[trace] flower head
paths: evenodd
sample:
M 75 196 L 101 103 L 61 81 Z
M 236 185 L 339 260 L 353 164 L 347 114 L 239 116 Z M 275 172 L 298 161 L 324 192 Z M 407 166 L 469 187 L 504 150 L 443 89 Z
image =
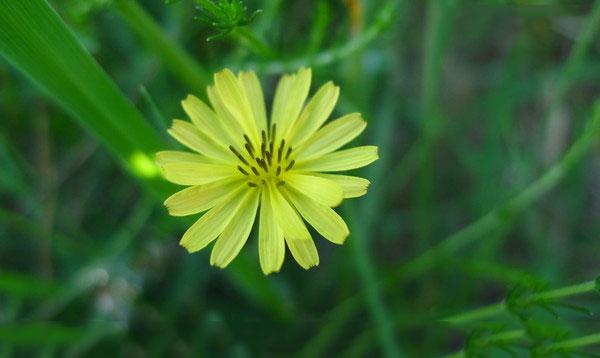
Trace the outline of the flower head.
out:
M 172 216 L 183 216 L 208 211 L 186 231 L 180 243 L 191 253 L 200 250 L 216 239 L 210 258 L 211 265 L 225 267 L 235 258 L 247 240 L 259 211 L 258 244 L 261 268 L 265 274 L 279 271 L 284 259 L 286 244 L 295 260 L 305 269 L 318 265 L 319 259 L 315 245 L 304 221 L 308 222 L 323 237 L 336 244 L 342 244 L 350 232 L 344 221 L 332 208 L 340 204 L 343 199 L 361 196 L 366 193 L 370 181 L 354 176 L 320 173 L 344 171 L 365 166 L 377 159 L 377 146 L 364 146 L 336 151 L 341 147 L 359 135 L 367 125 L 358 113 L 349 114 L 323 125 L 333 110 L 339 94 L 339 88 L 329 81 L 305 104 L 311 81 L 311 69 L 302 69 L 291 75 L 284 75 L 277 86 L 269 123 L 267 117 L 261 86 L 254 72 L 241 72 L 236 76 L 226 69 L 214 75 L 215 84 L 207 89 L 212 108 L 194 96 L 189 96 L 181 103 L 192 122 L 175 119 L 169 133 L 177 140 L 196 153 L 177 151 L 165 151 L 157 153 L 157 161 L 166 179 L 176 184 L 190 186 L 168 198 L 164 203 Z

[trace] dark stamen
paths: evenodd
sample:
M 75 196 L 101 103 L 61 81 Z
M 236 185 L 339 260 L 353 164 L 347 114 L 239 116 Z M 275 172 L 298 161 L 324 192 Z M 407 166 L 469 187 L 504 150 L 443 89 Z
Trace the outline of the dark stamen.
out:
M 260 175 L 257 169 L 253 166 L 251 166 L 251 169 L 256 176 L 259 176 Z
M 271 140 L 274 140 L 276 136 L 276 124 L 273 124 L 272 127 L 271 134 L 270 132 L 271 138 Z
M 281 166 L 278 165 L 277 168 L 276 172 L 276 176 L 279 176 L 281 172 Z
M 286 154 L 285 159 L 287 160 L 289 157 L 292 151 L 292 147 L 289 147 Z
M 265 155 L 266 158 L 269 165 L 270 167 L 272 164 L 272 157 L 270 152 L 266 152 Z
M 267 142 L 267 138 L 265 130 L 262 130 L 261 133 L 262 143 L 266 143 Z
M 285 141 L 286 140 L 282 139 L 281 144 L 278 150 L 278 162 L 281 162 L 282 153 L 285 145 Z
M 266 145 L 264 141 L 261 145 L 261 154 L 263 158 L 265 157 L 266 147 Z
M 252 143 L 249 138 L 245 133 L 243 136 L 246 141 L 250 146 L 253 150 L 254 149 L 252 145 Z
M 295 160 L 292 160 L 288 165 L 285 170 L 287 171 L 291 169 L 295 163 Z
M 237 169 L 243 174 L 247 176 L 250 174 L 240 166 L 237 166 Z
M 270 142 L 269 147 L 269 152 L 273 153 L 274 145 L 274 140 Z
M 276 185 L 278 186 L 281 186 L 285 184 L 285 181 L 279 181 L 279 183 L 278 181 Z
M 238 153 L 234 147 L 230 145 L 229 148 L 244 164 L 249 165 L 249 163 L 245 160 L 242 155 Z
M 260 158 L 256 157 L 256 161 L 262 169 L 264 169 L 268 174 L 268 168 L 265 161 Z
M 247 143 L 246 142 L 245 147 L 247 151 L 250 155 L 251 156 L 255 155 L 253 153 L 253 148 L 251 144 Z
M 251 187 L 257 187 L 258 185 L 257 184 L 252 182 L 248 182 L 247 184 Z

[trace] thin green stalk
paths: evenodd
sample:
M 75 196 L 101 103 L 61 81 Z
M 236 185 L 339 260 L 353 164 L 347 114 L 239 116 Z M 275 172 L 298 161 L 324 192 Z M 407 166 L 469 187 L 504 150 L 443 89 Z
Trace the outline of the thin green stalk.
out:
M 520 329 L 516 329 L 498 333 L 484 338 L 478 343 L 484 346 L 488 346 L 492 345 L 496 343 L 506 343 L 521 340 L 527 338 L 527 331 Z M 445 356 L 442 358 L 454 358 L 465 357 L 470 356 L 464 349 L 457 352 Z
M 577 295 L 593 292 L 597 289 L 596 280 L 592 280 L 578 284 L 557 289 L 550 290 L 532 294 L 529 296 L 524 298 L 524 302 L 530 304 L 553 301 Z M 483 307 L 463 313 L 443 319 L 442 321 L 452 324 L 464 324 L 479 320 L 486 319 L 500 314 L 508 309 L 508 304 L 504 301 L 499 303 L 494 304 Z
M 398 269 L 394 275 L 392 281 L 396 281 L 401 277 L 405 279 L 422 273 L 438 264 L 439 258 L 453 254 L 499 226 L 509 218 L 514 217 L 529 207 L 547 192 L 556 186 L 583 158 L 587 152 L 597 140 L 600 132 L 600 101 L 597 101 L 593 112 L 588 121 L 583 133 L 571 147 L 559 162 L 555 164 L 538 179 L 503 205 L 498 207 L 471 224 L 450 236 L 437 245 L 417 257 Z
M 477 262 L 459 259 L 448 262 L 452 270 L 464 270 L 473 277 L 496 280 L 503 283 L 520 283 L 524 280 L 538 282 L 538 279 L 520 271 L 485 262 Z M 401 307 L 394 312 L 393 326 L 409 330 L 413 327 L 423 327 L 431 322 L 436 320 L 440 317 L 440 313 L 433 310 L 429 311 L 425 316 L 417 317 L 413 313 L 408 317 L 403 305 L 397 304 Z M 374 343 L 374 334 L 373 329 L 367 328 L 359 336 L 352 338 L 351 343 L 341 356 L 348 357 L 360 357 L 367 356 Z M 348 300 L 344 305 L 338 307 L 340 309 L 331 315 L 336 318 L 341 315 L 353 315 L 352 301 Z M 332 326 L 337 325 L 337 328 L 344 321 L 345 316 L 341 319 L 335 320 L 326 320 Z M 304 356 L 322 356 L 322 349 L 318 354 Z M 345 310 L 341 310 L 342 306 Z
M 303 349 L 296 354 L 297 357 L 304 357 L 308 358 L 325 356 L 329 344 L 342 332 L 345 322 L 351 319 L 352 316 L 358 308 L 359 303 L 358 299 L 350 299 L 337 306 L 323 319 L 323 323 L 320 327 L 319 332 L 306 342 L 303 345 Z
M 407 0 L 389 0 L 384 4 L 371 25 L 363 32 L 340 46 L 333 47 L 318 53 L 286 60 L 280 60 L 258 63 L 250 63 L 244 66 L 246 68 L 252 68 L 260 72 L 268 74 L 273 74 L 291 71 L 301 67 L 317 67 L 329 65 L 347 57 L 365 48 L 384 33 L 389 27 L 394 20 L 399 10 L 403 8 L 407 4 Z
M 571 296 L 583 294 L 592 292 L 596 290 L 596 280 L 592 280 L 583 283 L 561 288 L 534 294 L 531 296 L 530 300 L 534 302 L 538 302 L 555 300 Z
M 497 315 L 506 310 L 507 306 L 505 302 L 497 303 L 473 310 L 454 316 L 443 319 L 442 321 L 452 324 L 463 324 L 474 321 L 480 320 L 491 317 Z
M 567 353 L 575 351 L 575 349 L 600 344 L 600 333 L 597 333 L 584 336 L 556 342 L 533 350 L 537 355 L 535 356 L 547 356 L 553 353 Z M 495 334 L 485 338 L 482 344 L 489 346 L 498 343 L 507 343 L 527 339 L 528 336 L 526 331 L 522 329 L 516 329 Z M 444 356 L 444 358 L 455 358 L 467 356 L 465 350 L 460 350 L 460 351 Z
M 517 340 L 522 339 L 526 337 L 526 332 L 520 329 L 516 329 L 495 334 L 485 338 L 485 342 L 490 343 L 497 343 Z
M 434 184 L 433 180 L 434 172 L 432 157 L 436 135 L 442 122 L 440 97 L 441 83 L 443 72 L 443 60 L 448 36 L 451 30 L 452 17 L 457 1 L 453 0 L 429 0 L 427 8 L 426 33 L 424 52 L 422 86 L 420 109 L 422 117 L 422 139 L 417 150 L 417 160 L 420 165 L 416 191 L 417 241 L 422 249 L 429 246 L 433 225 L 431 211 Z
M 262 40 L 258 38 L 255 34 L 246 27 L 241 27 L 241 26 L 233 29 L 230 34 L 231 37 L 243 45 L 247 48 L 259 55 L 267 59 L 272 59 L 278 56 L 275 50 L 274 50 Z
M 306 54 L 313 54 L 317 52 L 323 42 L 327 33 L 327 26 L 329 23 L 331 17 L 331 13 L 330 6 L 327 0 L 319 0 L 316 5 L 316 9 L 314 13 L 315 18 L 314 19 L 311 27 L 311 31 L 306 49 Z
M 160 27 L 144 9 L 134 0 L 119 0 L 114 3 L 119 13 L 132 30 L 148 48 L 154 52 L 174 75 L 193 92 L 198 95 L 203 96 L 206 85 L 210 83 L 211 79 L 210 74 L 178 46 L 175 41 L 167 36 Z
M 551 104 L 550 112 L 559 104 L 577 77 L 577 74 L 584 63 L 587 57 L 588 50 L 597 39 L 597 34 L 600 29 L 600 1 L 595 1 L 594 5 L 583 26 L 581 32 L 577 38 L 573 47 L 565 63 L 557 84 L 556 98 Z
M 596 2 L 578 37 L 573 48 L 570 52 L 557 81 L 557 89 L 554 96 L 550 102 L 550 106 L 543 120 L 547 123 L 549 115 L 563 102 L 566 93 L 578 78 L 581 78 L 581 68 L 585 62 L 589 50 L 597 36 L 598 31 L 600 31 L 600 2 Z M 420 138 L 415 142 L 404 156 L 392 170 L 392 192 L 396 193 L 402 190 L 409 181 L 412 176 L 422 163 L 418 161 L 419 148 L 423 146 L 423 140 Z M 441 127 L 433 135 L 437 135 L 442 128 Z
M 402 355 L 394 334 L 393 321 L 384 302 L 379 285 L 377 284 L 378 276 L 370 255 L 371 251 L 369 244 L 371 234 L 383 201 L 382 186 L 373 186 L 369 196 L 365 197 L 362 204 L 358 208 L 354 205 L 348 205 L 347 210 L 352 236 L 349 241 L 358 275 L 364 290 L 367 307 L 376 326 L 376 333 L 383 350 L 384 355 L 388 357 L 398 357 Z M 382 153 L 391 153 L 392 149 L 390 133 L 394 117 L 392 113 L 382 113 L 379 117 L 377 122 L 373 123 L 374 129 L 374 138 L 377 138 L 379 148 Z M 387 161 L 391 156 L 382 155 L 381 159 L 374 165 L 370 167 L 367 177 L 371 178 L 375 183 L 383 183 Z
M 600 333 L 597 333 L 585 336 L 566 340 L 552 344 L 548 347 L 548 351 L 553 352 L 568 351 L 572 351 L 576 348 L 580 348 L 586 346 L 600 344 Z

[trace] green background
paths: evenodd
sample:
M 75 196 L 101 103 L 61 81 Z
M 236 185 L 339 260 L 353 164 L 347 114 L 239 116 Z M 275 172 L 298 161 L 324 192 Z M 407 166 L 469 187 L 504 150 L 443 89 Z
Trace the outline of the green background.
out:
M 568 0 L 391 0 L 293 0 L 247 1 L 245 15 L 205 1 L 180 0 L 169 4 L 156 0 L 1 0 L 0 5 L 0 357 L 36 356 L 232 356 L 357 356 L 550 356 L 600 353 L 600 298 L 596 278 L 600 273 L 600 105 L 594 105 L 600 93 L 600 1 Z M 204 97 L 213 72 L 225 68 L 258 71 L 269 107 L 278 76 L 304 66 L 313 68 L 312 92 L 331 79 L 342 88 L 334 116 L 360 111 L 369 124 L 366 132 L 351 144 L 378 144 L 381 160 L 357 173 L 373 182 L 366 197 L 345 201 L 339 210 L 352 231 L 344 246 L 335 246 L 314 233 L 321 260 L 319 267 L 304 272 L 288 254 L 281 272 L 263 277 L 258 264 L 256 227 L 239 257 L 225 271 L 209 266 L 208 249 L 189 256 L 177 241 L 194 218 L 170 218 L 161 202 L 177 189 L 157 176 L 151 160 L 155 151 L 182 148 L 165 135 L 171 119 L 185 117 L 179 103 L 189 93 Z M 263 9 L 254 19 L 244 19 L 256 9 Z

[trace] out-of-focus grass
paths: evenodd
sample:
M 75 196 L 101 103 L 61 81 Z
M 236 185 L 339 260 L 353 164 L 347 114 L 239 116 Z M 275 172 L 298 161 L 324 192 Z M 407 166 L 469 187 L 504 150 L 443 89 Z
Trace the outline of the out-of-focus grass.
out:
M 598 112 L 592 108 L 600 93 L 599 43 L 600 5 L 598 1 L 321 1 L 247 1 L 248 8 L 265 10 L 253 24 L 217 41 L 205 42 L 215 29 L 194 19 L 194 1 L 184 0 L 168 5 L 158 1 L 52 1 L 52 8 L 64 19 L 64 25 L 44 13 L 45 1 L 24 2 L 9 0 L 0 5 L 0 51 L 6 61 L 0 64 L 0 345 L 0 355 L 106 355 L 147 356 L 249 355 L 350 356 L 382 355 L 435 356 L 452 352 L 494 355 L 507 348 L 521 354 L 569 349 L 597 352 L 599 323 L 581 310 L 565 307 L 562 301 L 529 302 L 524 298 L 542 296 L 550 289 L 586 281 L 587 294 L 568 299 L 568 303 L 598 313 L 600 298 L 591 294 L 600 269 L 596 255 L 600 248 L 600 168 L 598 164 Z M 276 75 L 301 66 L 313 66 L 315 86 L 333 78 L 343 89 L 336 114 L 359 110 L 370 123 L 364 141 L 380 145 L 382 160 L 366 174 L 374 180 L 369 195 L 341 206 L 353 234 L 342 248 L 318 239 L 321 267 L 305 272 L 287 261 L 282 273 L 264 278 L 259 274 L 255 240 L 250 239 L 242 254 L 225 272 L 209 266 L 206 252 L 188 255 L 176 243 L 188 220 L 168 217 L 156 195 L 149 192 L 143 175 L 128 175 L 114 158 L 143 170 L 145 161 L 130 162 L 130 154 L 174 146 L 164 137 L 165 120 L 183 115 L 178 102 L 189 92 L 201 95 L 212 71 L 227 67 L 261 71 L 268 99 L 272 97 Z M 491 321 L 472 321 L 468 327 L 448 326 L 445 317 L 468 317 L 478 307 L 500 313 Z

